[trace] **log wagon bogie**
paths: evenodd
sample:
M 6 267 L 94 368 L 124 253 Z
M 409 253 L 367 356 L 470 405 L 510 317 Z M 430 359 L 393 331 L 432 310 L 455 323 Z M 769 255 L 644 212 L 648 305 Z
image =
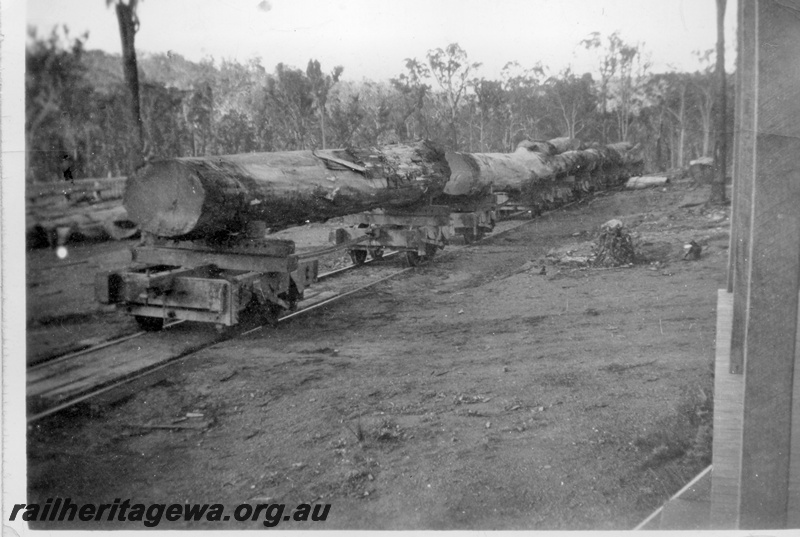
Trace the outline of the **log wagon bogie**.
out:
M 213 323 L 219 327 L 229 327 L 239 323 L 241 314 L 247 309 L 253 310 L 266 321 L 274 321 L 282 311 L 294 309 L 303 296 L 304 290 L 317 279 L 318 263 L 316 259 L 301 259 L 294 252 L 294 243 L 290 241 L 247 238 L 223 244 L 209 243 L 205 241 L 178 241 L 155 239 L 132 250 L 133 266 L 127 270 L 99 273 L 95 281 L 96 298 L 102 303 L 117 305 L 119 309 L 135 317 L 140 326 L 147 330 L 158 330 L 169 321 L 186 320 Z
M 415 266 L 434 257 L 437 251 L 445 247 L 451 234 L 451 208 L 446 206 L 429 205 L 411 210 L 376 210 L 345 216 L 341 221 L 350 227 L 336 229 L 330 233 L 330 241 L 335 245 L 344 244 L 360 236 L 366 236 L 366 240 L 347 248 L 355 264 L 364 264 L 368 254 L 374 259 L 380 259 L 386 249 L 403 252 L 409 266 Z

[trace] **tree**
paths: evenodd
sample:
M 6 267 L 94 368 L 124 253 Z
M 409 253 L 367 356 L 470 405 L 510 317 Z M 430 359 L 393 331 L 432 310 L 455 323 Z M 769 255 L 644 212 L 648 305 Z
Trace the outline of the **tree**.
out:
M 450 144 L 453 149 L 458 149 L 457 115 L 460 103 L 468 87 L 468 83 L 471 72 L 479 67 L 480 63 L 469 63 L 466 52 L 456 43 L 452 43 L 444 49 L 439 48 L 428 51 L 427 55 L 432 74 L 444 93 L 449 131 Z
M 62 162 L 78 163 L 85 152 L 79 152 L 78 147 L 89 135 L 85 129 L 92 129 L 89 106 L 94 102 L 93 90 L 86 76 L 86 70 L 82 62 L 86 35 L 72 40 L 65 26 L 60 34 L 55 28 L 47 40 L 38 39 L 35 29 L 29 29 L 30 42 L 26 47 L 26 105 L 25 114 L 26 144 L 26 179 L 31 181 L 44 178 L 62 179 Z M 32 158 L 35 153 L 38 158 Z
M 624 142 L 628 139 L 631 123 L 643 104 L 643 96 L 642 91 L 649 63 L 643 60 L 641 51 L 638 45 L 629 45 L 619 40 L 618 52 L 619 56 L 619 74 L 616 92 L 612 93 L 614 100 L 614 110 L 616 114 L 619 140 Z
M 549 108 L 553 111 L 552 116 L 558 118 L 558 122 L 561 126 L 561 135 L 575 139 L 584 129 L 591 119 L 591 114 L 596 105 L 593 89 L 593 78 L 587 73 L 580 77 L 572 73 L 571 69 L 567 68 L 557 77 L 551 77 L 546 83 Z
M 668 112 L 671 121 L 676 127 L 673 131 L 678 130 L 677 141 L 673 135 L 670 138 L 672 148 L 671 152 L 672 156 L 671 167 L 682 168 L 685 163 L 685 158 L 684 153 L 686 145 L 687 123 L 686 113 L 687 107 L 687 90 L 689 85 L 686 75 L 682 73 L 671 74 L 663 79 L 667 84 L 664 94 L 661 96 L 665 111 Z
M 606 144 L 609 134 L 607 121 L 609 112 L 614 112 L 617 122 L 617 137 L 622 141 L 627 139 L 632 120 L 643 104 L 642 94 L 646 80 L 646 73 L 650 64 L 643 59 L 640 45 L 627 43 L 615 32 L 609 36 L 604 44 L 600 33 L 594 32 L 580 43 L 588 50 L 596 50 L 601 54 L 599 69 L 600 74 L 599 87 L 599 95 L 601 107 L 601 119 L 600 126 L 601 142 Z
M 415 58 L 405 59 L 406 72 L 390 80 L 392 85 L 400 94 L 402 101 L 396 128 L 397 133 L 401 140 L 419 138 L 426 122 L 422 112 L 426 98 L 429 94 L 431 87 L 423 81 L 430 76 L 430 71 L 426 65 Z M 411 118 L 415 119 L 415 124 L 411 124 Z
M 716 0 L 717 12 L 716 74 L 717 82 L 717 93 L 716 128 L 717 132 L 714 149 L 714 171 L 711 194 L 709 202 L 720 204 L 726 202 L 726 186 L 727 140 L 726 134 L 727 118 L 727 105 L 726 78 L 724 62 L 724 48 L 725 44 L 724 33 L 724 18 L 726 6 L 726 0 Z
M 216 153 L 221 154 L 234 154 L 252 152 L 255 150 L 255 135 L 249 118 L 244 114 L 236 110 L 230 110 L 216 123 L 215 130 L 217 133 L 216 140 L 217 148 Z
M 338 96 L 333 102 L 331 112 L 331 126 L 334 136 L 334 140 L 338 147 L 348 147 L 353 145 L 353 139 L 356 133 L 364 123 L 367 115 L 361 103 L 360 96 L 357 92 L 355 95 L 349 95 L 345 97 Z
M 709 156 L 710 142 L 713 120 L 712 116 L 715 92 L 713 67 L 710 61 L 714 49 L 710 49 L 703 52 L 696 51 L 695 53 L 701 63 L 707 65 L 694 77 L 693 86 L 699 93 L 699 101 L 698 106 L 702 123 L 703 134 L 702 151 L 702 156 Z
M 543 80 L 546 75 L 544 67 L 538 63 L 532 68 L 524 69 L 516 62 L 508 62 L 501 71 L 502 85 L 506 95 L 506 102 L 505 129 L 502 141 L 502 150 L 507 151 L 513 151 L 520 140 L 527 138 L 538 139 L 542 137 L 540 124 L 548 119 L 544 102 L 545 93 Z
M 214 117 L 214 93 L 210 80 L 200 82 L 191 94 L 187 103 L 186 120 L 191 132 L 191 146 L 192 156 L 203 156 L 213 152 Z
M 183 115 L 184 99 L 188 92 L 165 86 L 161 83 L 144 81 L 141 86 L 142 113 L 146 132 L 146 137 L 149 143 L 152 158 L 169 158 L 183 156 L 185 147 L 190 137 Z
M 331 87 L 337 83 L 344 69 L 342 66 L 336 66 L 330 75 L 326 75 L 322 73 L 319 61 L 315 60 L 310 60 L 307 67 L 306 74 L 310 82 L 315 107 L 319 116 L 322 148 L 325 149 L 326 145 L 325 122 L 327 100 Z
M 479 117 L 479 152 L 490 151 L 492 144 L 487 142 L 487 131 L 491 131 L 493 124 L 499 125 L 502 124 L 506 109 L 506 97 L 501 82 L 488 80 L 483 78 L 474 80 L 472 84 L 474 89 Z M 506 130 L 503 124 L 502 130 Z
M 106 0 L 107 7 L 114 4 L 119 25 L 122 47 L 122 56 L 123 68 L 130 101 L 130 112 L 133 124 L 137 134 L 137 146 L 132 153 L 128 171 L 132 172 L 143 164 L 145 151 L 145 138 L 141 112 L 140 95 L 137 60 L 135 49 L 135 35 L 139 28 L 139 21 L 137 11 L 138 0 Z
M 274 128 L 277 149 L 305 149 L 314 144 L 309 144 L 309 130 L 313 123 L 315 97 L 311 82 L 303 71 L 289 67 L 280 62 L 276 67 L 275 75 L 268 80 L 266 97 L 268 109 L 267 115 Z

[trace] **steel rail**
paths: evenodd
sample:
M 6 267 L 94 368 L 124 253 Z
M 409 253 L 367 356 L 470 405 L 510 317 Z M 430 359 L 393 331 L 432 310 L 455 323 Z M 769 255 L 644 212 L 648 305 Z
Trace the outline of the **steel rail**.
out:
M 31 423 L 76 405 L 142 378 L 174 363 L 178 360 L 187 358 L 219 343 L 248 334 L 265 326 L 261 325 L 255 329 L 233 334 L 229 337 L 218 338 L 199 348 L 195 348 L 187 353 L 180 353 L 173 357 L 167 359 L 154 366 L 146 368 L 104 385 L 27 417 L 27 423 Z M 93 352 L 99 351 L 145 335 L 153 332 L 141 331 L 74 352 L 34 363 L 27 368 L 28 371 L 39 371 Z M 385 280 L 409 269 L 404 269 L 354 290 L 339 294 L 324 301 L 280 317 L 277 322 L 301 315 L 306 312 L 340 299 Z M 361 264 L 354 264 L 322 274 L 317 279 L 329 279 L 374 261 L 373 259 Z M 165 325 L 165 328 L 184 323 L 184 319 Z M 383 257 L 390 257 L 400 252 L 391 252 Z
M 190 359 L 204 350 L 224 341 L 247 335 L 261 329 L 267 325 L 262 325 L 252 329 L 220 339 L 216 339 L 199 348 L 195 348 L 185 353 L 180 353 L 155 365 L 138 371 L 69 400 L 27 417 L 27 423 L 31 423 L 131 383 L 172 365 L 181 360 Z M 286 321 L 350 296 L 420 267 L 408 267 L 351 290 L 338 294 L 320 302 L 278 318 L 277 322 Z M 474 244 L 488 239 L 497 237 L 536 221 L 532 218 L 477 240 L 468 245 L 453 247 L 440 257 L 453 255 Z M 141 336 L 147 332 L 141 332 L 58 358 L 58 362 L 111 346 Z M 354 264 L 322 274 L 318 278 L 325 279 L 374 261 L 374 258 L 362 264 Z M 588 199 L 584 198 L 555 209 L 541 213 L 537 218 L 562 210 Z M 54 360 L 39 363 L 36 367 L 44 367 L 52 364 Z M 396 251 L 383 256 L 384 258 L 401 253 Z M 179 321 L 168 325 L 173 326 L 185 321 Z

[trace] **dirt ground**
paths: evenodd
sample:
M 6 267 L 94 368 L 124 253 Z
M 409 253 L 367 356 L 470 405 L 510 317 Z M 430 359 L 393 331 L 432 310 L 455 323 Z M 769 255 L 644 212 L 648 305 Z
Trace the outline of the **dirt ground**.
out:
M 231 510 L 239 503 L 332 504 L 326 523 L 280 522 L 283 529 L 617 530 L 634 527 L 710 462 L 710 434 L 716 290 L 724 285 L 728 252 L 728 209 L 706 209 L 707 188 L 681 182 L 659 190 L 615 192 L 532 221 L 519 228 L 448 255 L 351 298 L 286 323 L 216 345 L 181 363 L 169 379 L 90 415 L 77 412 L 37 423 L 28 430 L 29 503 L 57 496 L 77 502 L 110 503 L 116 497 L 143 503 L 221 503 Z M 73 261 L 88 260 L 51 275 L 36 251 L 29 258 L 29 333 L 52 351 L 63 333 L 97 338 L 136 327 L 129 321 L 86 300 L 94 268 L 124 261 L 126 244 L 105 244 L 74 252 Z M 587 250 L 604 221 L 620 218 L 633 233 L 640 262 L 631 267 L 591 268 L 554 260 Z M 263 528 L 262 521 L 170 524 L 169 528 Z M 683 261 L 683 245 L 693 238 L 704 248 L 698 261 Z M 172 431 L 153 424 L 196 424 Z M 76 291 L 56 291 L 67 280 Z

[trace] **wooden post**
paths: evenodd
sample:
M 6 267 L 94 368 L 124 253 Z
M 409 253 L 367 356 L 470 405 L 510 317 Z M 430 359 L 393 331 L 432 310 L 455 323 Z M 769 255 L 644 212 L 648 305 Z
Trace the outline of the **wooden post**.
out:
M 798 317 L 798 292 L 800 288 L 800 168 L 796 162 L 800 149 L 800 101 L 797 97 L 800 83 L 800 0 L 740 0 L 740 89 L 737 133 L 736 202 L 732 233 L 733 253 L 733 318 L 731 346 L 731 371 L 736 372 L 737 360 L 741 359 L 744 385 L 742 402 L 740 470 L 736 527 L 743 529 L 781 529 L 797 518 L 797 505 L 789 505 L 790 485 L 794 499 L 800 485 L 798 478 L 799 446 L 797 441 L 800 416 L 792 417 L 792 409 L 798 407 L 796 377 Z
M 790 459 L 787 528 L 800 528 L 800 426 L 797 422 L 800 417 L 800 306 L 798 312 L 798 322 L 796 330 L 795 351 L 795 364 L 793 380 L 793 394 L 792 409 L 793 423 L 791 431 L 791 446 Z M 800 296 L 797 301 L 800 304 Z
M 739 52 L 736 57 L 734 103 L 734 135 L 733 144 L 732 175 L 731 222 L 735 222 L 739 216 L 738 200 L 739 186 L 738 175 L 740 171 L 741 140 L 743 103 L 743 88 L 744 52 L 746 44 L 744 36 L 743 13 L 745 3 L 737 1 L 737 18 L 738 22 L 736 43 Z M 737 259 L 738 242 L 741 238 L 734 233 L 740 227 L 732 224 L 730 237 L 727 282 L 727 292 L 732 294 L 734 287 L 734 272 Z M 752 72 L 750 67 L 747 72 Z
M 730 238 L 730 263 L 728 289 L 739 297 L 733 304 L 733 319 L 730 361 L 730 373 L 741 374 L 743 370 L 743 356 L 747 299 L 742 290 L 747 286 L 746 268 L 748 264 L 749 246 L 749 232 L 752 214 L 753 171 L 755 155 L 754 151 L 756 75 L 755 61 L 756 57 L 755 2 L 746 0 L 738 0 L 738 49 L 736 83 L 735 140 L 734 140 L 735 152 L 731 233 Z

